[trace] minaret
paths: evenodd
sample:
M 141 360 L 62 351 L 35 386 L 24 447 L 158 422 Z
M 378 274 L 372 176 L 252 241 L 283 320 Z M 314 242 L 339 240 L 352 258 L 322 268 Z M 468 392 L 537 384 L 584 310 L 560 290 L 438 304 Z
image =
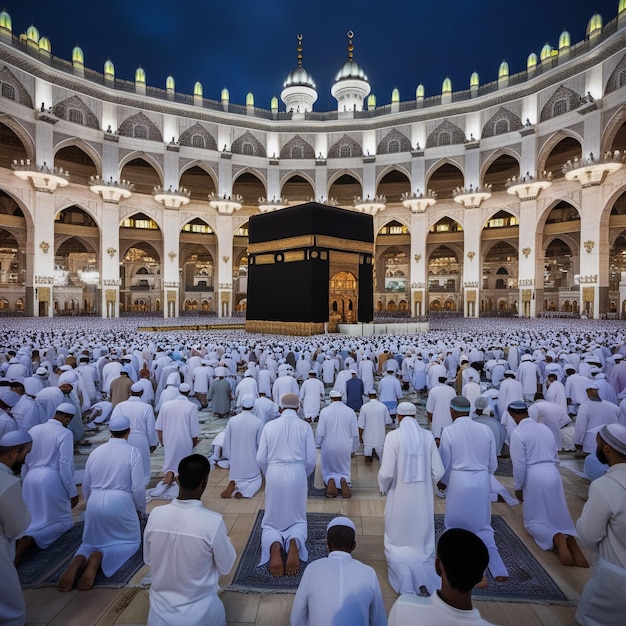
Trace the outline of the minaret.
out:
M 347 32 L 348 40 L 348 60 L 339 71 L 335 78 L 335 82 L 331 89 L 331 93 L 338 103 L 338 112 L 345 112 L 362 111 L 365 99 L 369 94 L 371 89 L 366 76 L 358 64 L 354 61 L 353 56 L 354 47 L 353 42 L 354 34 L 351 30 Z
M 297 66 L 288 76 L 284 83 L 284 88 L 281 93 L 281 99 L 286 106 L 287 112 L 292 112 L 293 119 L 303 118 L 306 113 L 312 111 L 313 104 L 318 98 L 315 84 L 308 72 L 303 68 L 302 61 L 302 41 L 303 37 L 301 34 L 296 36 L 298 41 L 297 50 Z

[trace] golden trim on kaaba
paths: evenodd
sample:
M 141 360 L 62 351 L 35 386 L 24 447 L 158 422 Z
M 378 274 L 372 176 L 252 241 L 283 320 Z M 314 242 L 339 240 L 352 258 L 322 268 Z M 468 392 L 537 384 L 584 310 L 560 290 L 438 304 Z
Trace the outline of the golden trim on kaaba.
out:
M 260 265 L 266 265 L 275 263 L 275 259 L 273 254 L 263 254 L 254 257 L 255 261 L 255 264 Z
M 305 251 L 301 250 L 299 251 L 295 251 L 285 252 L 284 257 L 284 262 L 288 262 L 305 261 Z
M 248 253 L 254 254 L 259 253 L 297 248 L 313 247 L 315 244 L 315 235 L 304 235 L 302 236 L 292 237 L 256 243 L 248 243 Z

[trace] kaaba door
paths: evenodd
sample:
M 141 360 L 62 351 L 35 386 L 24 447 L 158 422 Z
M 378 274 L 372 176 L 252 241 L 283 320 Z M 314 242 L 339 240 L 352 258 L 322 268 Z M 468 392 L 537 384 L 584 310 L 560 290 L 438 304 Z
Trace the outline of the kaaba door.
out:
M 330 280 L 329 299 L 329 321 L 337 323 L 354 323 L 358 318 L 357 314 L 358 310 L 358 282 L 356 277 L 350 272 L 342 271 L 335 274 Z

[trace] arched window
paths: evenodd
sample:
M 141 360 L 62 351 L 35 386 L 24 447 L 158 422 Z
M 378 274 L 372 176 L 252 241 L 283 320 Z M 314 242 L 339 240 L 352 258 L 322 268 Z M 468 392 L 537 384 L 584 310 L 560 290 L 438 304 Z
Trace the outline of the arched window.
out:
M 446 132 L 443 132 L 439 134 L 438 141 L 438 145 L 441 146 L 447 145 L 451 145 L 451 137 L 450 133 Z
M 3 82 L 1 86 L 1 92 L 2 96 L 9 99 L 14 100 L 16 99 L 16 92 L 15 87 L 7 83 Z
M 83 113 L 79 110 L 75 109 L 69 109 L 69 112 L 68 119 L 70 122 L 78 124 L 83 125 L 84 123 Z
M 508 133 L 510 129 L 509 120 L 505 119 L 501 119 L 496 123 L 495 128 L 495 133 L 493 134 L 497 135 L 501 134 Z
M 253 144 L 249 143 L 244 143 L 242 146 L 242 154 L 247 155 L 254 156 L 254 148 Z
M 133 129 L 133 134 L 134 138 L 148 139 L 148 131 L 146 127 L 142 125 L 135 125 Z
M 202 135 L 196 134 L 192 136 L 192 140 L 191 141 L 192 147 L 205 149 L 205 139 Z
M 303 157 L 303 151 L 302 147 L 298 146 L 293 146 L 291 150 L 291 158 L 294 159 L 302 159 Z
M 350 158 L 352 155 L 352 151 L 350 146 L 348 145 L 342 145 L 340 149 L 340 158 Z
M 400 142 L 396 140 L 393 140 L 388 142 L 388 153 L 399 153 L 400 151 Z
M 563 100 L 559 100 L 554 103 L 553 108 L 553 116 L 557 116 L 563 114 L 567 112 L 567 102 L 564 98 Z

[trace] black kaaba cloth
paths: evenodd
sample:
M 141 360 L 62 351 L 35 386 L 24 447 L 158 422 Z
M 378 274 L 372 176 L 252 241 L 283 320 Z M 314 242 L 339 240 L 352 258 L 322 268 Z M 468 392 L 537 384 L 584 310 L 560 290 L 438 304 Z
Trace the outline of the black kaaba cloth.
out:
M 329 285 L 332 273 L 342 269 L 354 274 L 358 282 L 357 322 L 370 322 L 373 318 L 373 262 L 374 236 L 372 216 L 344 209 L 311 202 L 251 217 L 249 221 L 247 315 L 248 320 L 295 322 L 325 322 L 329 320 Z

